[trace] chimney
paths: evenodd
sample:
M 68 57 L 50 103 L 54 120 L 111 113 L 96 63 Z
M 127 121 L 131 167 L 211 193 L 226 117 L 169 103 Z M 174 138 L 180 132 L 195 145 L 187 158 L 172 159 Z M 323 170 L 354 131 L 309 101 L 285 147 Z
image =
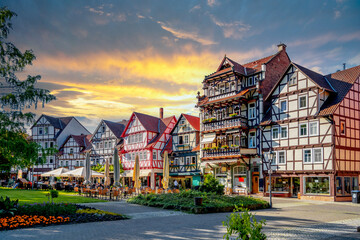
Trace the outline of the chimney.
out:
M 286 51 L 286 47 L 288 47 L 283 43 L 281 43 L 277 45 L 278 49 L 278 52 L 282 51 L 282 50 Z
M 347 69 L 346 68 L 346 63 L 343 63 L 343 70 Z
M 163 108 L 161 106 L 160 111 L 160 119 L 163 119 Z

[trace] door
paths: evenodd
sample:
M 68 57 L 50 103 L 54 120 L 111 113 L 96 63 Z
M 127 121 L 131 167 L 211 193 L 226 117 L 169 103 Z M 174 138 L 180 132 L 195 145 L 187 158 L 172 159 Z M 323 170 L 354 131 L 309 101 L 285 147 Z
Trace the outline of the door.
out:
M 254 193 L 254 194 L 259 192 L 259 172 L 253 172 L 252 175 L 252 193 Z
M 292 183 L 293 187 L 292 185 L 293 190 L 292 193 L 292 197 L 299 197 L 297 196 L 300 190 L 300 178 L 298 177 L 293 177 L 292 179 Z

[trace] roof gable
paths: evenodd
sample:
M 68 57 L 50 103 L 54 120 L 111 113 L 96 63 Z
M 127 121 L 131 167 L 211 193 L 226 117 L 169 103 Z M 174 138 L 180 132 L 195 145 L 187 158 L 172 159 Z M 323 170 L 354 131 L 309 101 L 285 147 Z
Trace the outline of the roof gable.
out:
M 118 138 L 120 138 L 125 128 L 125 125 L 121 123 L 114 122 L 106 120 L 103 120 L 103 121 L 108 127 L 113 134 Z

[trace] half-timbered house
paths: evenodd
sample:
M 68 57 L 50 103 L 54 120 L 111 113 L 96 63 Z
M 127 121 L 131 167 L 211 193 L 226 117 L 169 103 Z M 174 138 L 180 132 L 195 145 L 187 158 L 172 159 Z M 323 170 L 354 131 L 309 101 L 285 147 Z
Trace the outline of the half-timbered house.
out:
M 86 151 L 90 151 L 91 149 L 91 145 L 90 141 L 89 141 L 92 135 L 69 135 L 68 137 L 63 144 L 59 149 L 58 158 L 58 167 L 64 167 L 69 169 L 72 170 L 78 167 L 81 167 L 85 165 Z
M 93 165 L 99 164 L 103 165 L 108 159 L 110 164 L 113 164 L 114 149 L 123 143 L 123 139 L 121 136 L 128 121 L 124 120 L 119 122 L 114 122 L 106 120 L 101 120 L 101 121 L 95 130 L 90 140 L 92 145 L 91 156 L 91 161 Z
M 242 65 L 225 56 L 215 73 L 205 77 L 203 84 L 203 89 L 204 93 L 201 97 L 198 92 L 198 107 L 200 108 L 201 128 L 201 160 L 205 173 L 212 171 L 217 179 L 228 188 L 235 189 L 242 192 L 250 192 L 257 193 L 259 189 L 261 166 L 260 136 L 259 125 L 263 115 L 263 98 L 267 96 L 274 85 L 289 65 L 290 60 L 286 52 L 286 44 L 280 44 L 276 54 Z
M 31 128 L 31 134 L 33 141 L 37 142 L 44 149 L 52 147 L 59 149 L 63 144 L 70 134 L 79 135 L 83 134 L 85 135 L 90 134 L 88 130 L 74 117 L 58 117 L 58 118 L 45 115 L 41 115 L 35 123 Z M 34 166 L 34 174 L 35 176 L 44 172 L 49 171 L 55 168 L 58 164 L 56 163 L 57 159 L 57 155 L 46 156 L 46 162 L 43 164 Z M 41 158 L 42 152 L 39 152 L 39 158 Z
M 264 156 L 263 163 L 264 174 L 268 176 L 268 169 L 271 165 L 272 173 L 272 191 L 275 196 L 298 197 L 306 199 L 317 199 L 333 201 L 346 201 L 351 199 L 351 190 L 359 189 L 360 159 L 360 109 L 359 105 L 360 93 L 359 77 L 360 73 L 360 66 L 330 74 L 325 76 L 294 63 L 291 63 L 287 70 L 274 87 L 266 100 L 271 105 L 262 122 L 262 149 L 264 153 L 271 150 L 275 153 L 272 164 L 267 164 L 268 160 Z M 269 192 L 269 181 L 266 177 L 266 192 Z
M 171 132 L 172 138 L 172 145 L 170 157 L 170 166 L 169 164 L 170 177 L 183 185 L 183 187 L 188 188 L 199 185 L 201 179 L 200 176 L 200 160 L 198 157 L 199 150 L 198 152 L 196 149 L 200 142 L 200 119 L 201 118 L 185 114 L 181 114 L 175 126 Z
M 153 189 L 157 186 L 161 186 L 161 176 L 163 167 L 162 150 L 171 139 L 170 133 L 176 124 L 176 120 L 175 116 L 163 118 L 163 111 L 161 107 L 160 112 L 160 118 L 140 113 L 134 112 L 131 116 L 127 125 L 122 135 L 124 139 L 124 144 L 121 153 L 121 160 L 124 171 L 125 185 L 132 185 L 133 170 L 136 156 L 139 156 L 140 170 L 140 178 L 142 182 L 142 186 L 151 186 Z

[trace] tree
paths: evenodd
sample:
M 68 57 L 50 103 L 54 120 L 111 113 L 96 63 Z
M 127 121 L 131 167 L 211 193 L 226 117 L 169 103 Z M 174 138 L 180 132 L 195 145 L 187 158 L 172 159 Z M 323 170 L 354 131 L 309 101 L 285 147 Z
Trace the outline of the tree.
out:
M 28 75 L 24 80 L 19 79 L 16 74 L 23 71 L 27 65 L 31 65 L 36 58 L 32 50 L 27 50 L 23 53 L 12 43 L 7 40 L 9 34 L 12 29 L 11 19 L 17 15 L 6 7 L 0 7 L 0 102 L 1 109 L 0 114 L 0 172 L 9 172 L 12 166 L 28 167 L 38 163 L 38 151 L 41 149 L 40 146 L 31 140 L 26 133 L 25 124 L 30 124 L 34 122 L 36 115 L 28 110 L 32 107 L 37 108 L 38 103 L 44 104 L 56 99 L 48 90 L 35 87 L 36 83 L 41 79 L 41 75 L 32 76 Z M 6 86 L 9 91 L 5 92 L 1 91 Z M 52 148 L 49 152 L 53 152 Z M 45 158 L 46 154 L 42 157 Z

